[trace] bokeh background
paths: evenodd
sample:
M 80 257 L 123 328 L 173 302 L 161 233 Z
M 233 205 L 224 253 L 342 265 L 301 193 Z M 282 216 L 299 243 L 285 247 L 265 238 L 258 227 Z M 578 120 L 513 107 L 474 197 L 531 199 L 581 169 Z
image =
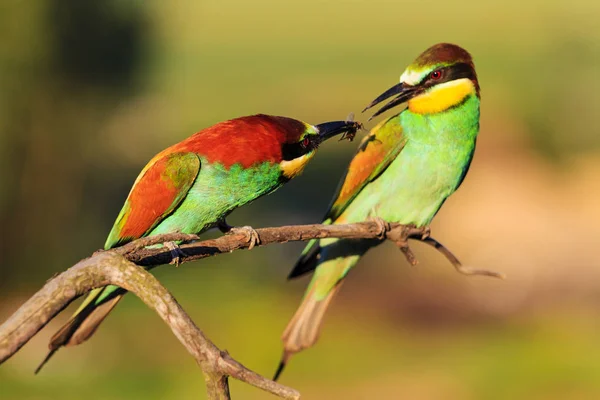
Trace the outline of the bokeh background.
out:
M 49 278 L 101 247 L 137 173 L 156 152 L 217 121 L 260 112 L 295 117 L 313 123 L 344 118 L 364 105 L 396 82 L 404 67 L 425 48 L 441 40 L 461 44 L 474 55 L 482 89 L 482 127 L 473 165 L 461 189 L 446 204 L 433 223 L 433 233 L 468 265 L 507 273 L 507 281 L 460 276 L 431 248 L 415 243 L 414 250 L 422 263 L 412 268 L 391 244 L 370 252 L 351 275 L 329 313 L 318 346 L 293 358 L 281 381 L 300 390 L 306 399 L 593 399 L 600 398 L 600 123 L 600 30 L 598 1 L 397 1 L 374 0 L 364 1 L 103 1 L 3 1 L 0 10 L 0 318 L 4 320 Z M 72 305 L 0 369 L 0 399 L 198 399 L 205 395 L 200 371 L 165 325 L 134 296 L 127 296 L 89 343 L 60 351 L 37 377 L 32 372 L 45 353 L 48 338 L 76 306 Z M 164 266 L 155 272 L 215 343 L 258 372 L 271 375 L 281 354 L 280 334 L 298 304 L 307 279 L 287 283 L 285 278 L 302 246 L 285 244 L 225 255 L 180 267 Z M 327 143 L 301 177 L 278 191 L 234 213 L 229 223 L 260 226 L 318 222 L 357 143 Z M 231 383 L 234 399 L 264 399 L 269 395 L 235 381 Z

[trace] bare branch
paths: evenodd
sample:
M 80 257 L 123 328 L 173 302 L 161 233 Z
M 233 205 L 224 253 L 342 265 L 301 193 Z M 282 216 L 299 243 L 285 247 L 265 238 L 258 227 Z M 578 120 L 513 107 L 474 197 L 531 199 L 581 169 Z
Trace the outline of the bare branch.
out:
M 245 368 L 215 346 L 193 322 L 169 292 L 152 274 L 130 262 L 114 252 L 105 252 L 84 260 L 52 279 L 0 327 L 0 362 L 5 361 L 13 354 L 74 299 L 92 289 L 110 284 L 122 287 L 135 294 L 149 307 L 155 310 L 201 367 L 204 374 L 210 399 L 229 399 L 229 392 L 227 380 L 228 375 L 286 399 L 298 399 L 300 395 L 295 390 L 268 380 Z
M 328 225 L 316 224 L 261 228 L 255 230 L 259 238 L 259 243 L 256 247 L 277 243 L 284 243 L 292 241 L 305 241 L 330 237 L 348 239 L 389 239 L 400 245 L 407 247 L 407 238 L 420 238 L 428 228 L 418 228 L 396 224 L 382 224 L 378 221 L 370 221 L 352 224 Z M 243 233 L 232 233 L 213 239 L 181 244 L 179 247 L 181 251 L 180 263 L 196 260 L 223 253 L 228 253 L 240 249 L 247 249 L 251 243 Z M 129 260 L 139 265 L 150 267 L 167 264 L 173 261 L 173 253 L 165 247 L 141 248 L 137 244 L 137 240 L 125 246 L 111 251 L 117 251 Z M 190 235 L 174 234 L 167 234 L 142 239 L 145 245 L 174 241 L 181 241 L 188 242 Z
M 180 242 L 178 261 L 182 263 L 236 250 L 251 247 L 254 243 L 245 233 L 235 232 L 215 239 L 191 242 L 199 238 L 195 235 L 176 233 L 143 238 L 116 249 L 98 252 L 48 281 L 45 286 L 14 313 L 0 328 L 0 364 L 8 359 L 74 299 L 93 289 L 111 284 L 119 286 L 134 293 L 149 307 L 155 310 L 201 367 L 204 375 L 210 399 L 230 399 L 228 377 L 230 376 L 285 399 L 297 399 L 301 395 L 295 390 L 272 381 L 248 369 L 215 346 L 194 323 L 164 286 L 151 274 L 139 266 L 150 268 L 174 261 L 175 253 L 165 246 L 145 247 L 163 243 Z M 304 225 L 256 229 L 259 246 L 271 244 L 331 237 L 349 239 L 369 239 L 390 240 L 397 245 L 411 264 L 416 266 L 417 260 L 408 245 L 408 239 L 416 239 L 433 246 L 445 256 L 460 273 L 501 277 L 502 275 L 492 271 L 468 269 L 462 266 L 456 257 L 445 247 L 429 236 L 429 229 L 390 223 L 377 219 L 372 221 L 345 225 Z

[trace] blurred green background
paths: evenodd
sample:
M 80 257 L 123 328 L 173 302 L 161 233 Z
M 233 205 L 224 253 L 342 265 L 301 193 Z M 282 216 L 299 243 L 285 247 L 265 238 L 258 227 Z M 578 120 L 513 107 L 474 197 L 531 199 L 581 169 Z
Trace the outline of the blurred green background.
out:
M 294 117 L 313 123 L 344 118 L 351 110 L 359 114 L 364 105 L 396 82 L 404 67 L 425 48 L 441 40 L 461 44 L 474 55 L 482 89 L 482 128 L 473 165 L 461 189 L 446 204 L 433 223 L 433 234 L 470 266 L 496 269 L 509 275 L 506 281 L 459 276 L 432 248 L 414 244 L 421 265 L 412 268 L 391 244 L 372 250 L 351 275 L 329 313 L 318 346 L 293 358 L 281 381 L 300 390 L 306 399 L 365 399 L 384 398 L 443 399 L 600 399 L 600 205 L 600 78 L 600 3 L 594 1 L 385 1 L 124 1 L 53 0 L 24 2 L 8 0 L 0 5 L 0 321 L 4 320 L 51 277 L 101 247 L 137 173 L 157 151 L 221 120 L 260 112 Z M 59 352 L 38 377 L 32 372 L 45 353 L 48 338 L 76 306 L 70 307 L 0 369 L 0 399 L 196 399 L 205 396 L 200 370 L 164 324 L 133 295 L 126 298 L 89 343 Z M 247 366 L 270 377 L 281 353 L 280 334 L 297 306 L 308 279 L 288 283 L 285 279 L 302 245 L 286 244 L 225 255 L 180 267 L 165 266 L 155 271 L 208 336 Z M 232 215 L 229 223 L 259 226 L 318 222 L 357 143 L 327 143 L 300 179 Z M 263 399 L 271 396 L 235 381 L 231 389 L 235 399 Z

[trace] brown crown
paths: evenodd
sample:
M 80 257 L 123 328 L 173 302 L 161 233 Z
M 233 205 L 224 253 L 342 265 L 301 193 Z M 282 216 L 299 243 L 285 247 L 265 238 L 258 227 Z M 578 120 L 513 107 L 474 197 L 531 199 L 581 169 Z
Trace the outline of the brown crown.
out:
M 414 64 L 421 67 L 443 63 L 458 63 L 460 62 L 473 65 L 473 61 L 471 55 L 464 49 L 456 45 L 448 43 L 440 43 L 430 47 L 426 50 L 415 60 Z

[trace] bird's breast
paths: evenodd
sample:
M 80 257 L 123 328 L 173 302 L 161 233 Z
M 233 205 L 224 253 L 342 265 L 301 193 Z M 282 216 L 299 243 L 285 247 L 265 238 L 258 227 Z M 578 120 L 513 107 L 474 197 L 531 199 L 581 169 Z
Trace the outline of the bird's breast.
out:
M 341 217 L 347 222 L 356 222 L 361 221 L 371 216 L 376 216 L 390 221 L 421 226 L 429 224 L 447 197 L 455 191 L 471 159 L 474 143 L 458 145 L 453 144 L 433 145 L 407 141 L 406 145 L 399 155 L 381 175 L 378 179 L 368 184 L 347 209 Z

